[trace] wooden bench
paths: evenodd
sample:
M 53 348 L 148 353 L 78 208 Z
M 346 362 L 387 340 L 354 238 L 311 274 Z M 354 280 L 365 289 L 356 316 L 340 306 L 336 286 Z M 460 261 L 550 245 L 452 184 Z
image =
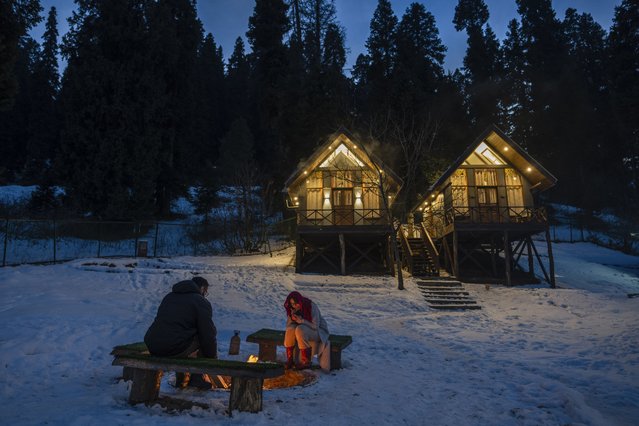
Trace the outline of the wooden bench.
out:
M 259 360 L 276 362 L 276 354 L 277 346 L 283 346 L 285 331 L 269 329 L 262 329 L 247 336 L 245 341 L 259 344 Z M 331 348 L 331 370 L 342 368 L 341 361 L 341 351 L 352 343 L 352 337 L 345 335 L 329 335 L 329 339 Z
M 277 363 L 250 363 L 237 361 L 206 358 L 176 358 L 151 356 L 144 342 L 140 342 L 115 347 L 111 353 L 114 357 L 112 365 L 124 366 L 123 376 L 125 380 L 132 380 L 132 384 L 129 397 L 129 403 L 133 404 L 142 403 L 149 404 L 158 399 L 161 379 L 164 371 L 173 371 L 181 373 L 194 373 L 207 374 L 213 377 L 218 375 L 231 377 L 230 399 L 228 411 L 230 416 L 234 408 L 240 411 L 257 412 L 262 410 L 263 395 L 262 390 L 264 379 L 284 375 L 284 367 Z

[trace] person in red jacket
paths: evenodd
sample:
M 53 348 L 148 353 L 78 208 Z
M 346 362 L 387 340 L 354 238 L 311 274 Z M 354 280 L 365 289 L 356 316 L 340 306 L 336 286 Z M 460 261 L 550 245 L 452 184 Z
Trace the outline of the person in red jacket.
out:
M 210 303 L 206 298 L 209 285 L 206 279 L 199 277 L 194 277 L 190 280 L 181 281 L 173 285 L 171 292 L 165 296 L 159 307 L 155 318 L 145 335 L 144 340 L 151 354 L 156 356 L 177 357 L 193 357 L 198 356 L 212 358 L 217 358 L 217 331 L 212 319 L 212 308 Z M 191 386 L 208 389 L 212 386 L 210 380 L 206 375 L 196 374 L 191 375 L 189 383 L 188 375 L 177 374 L 176 379 L 176 386 L 183 386 L 187 383 Z
M 285 368 L 289 369 L 293 367 L 297 369 L 305 369 L 310 368 L 311 364 L 313 346 L 315 346 L 315 351 L 318 355 L 327 349 L 327 345 L 329 334 L 327 324 L 322 316 L 318 306 L 309 299 L 304 297 L 298 292 L 294 291 L 288 295 L 284 304 L 287 316 L 287 321 L 284 341 L 284 345 L 286 349 L 287 360 Z M 294 350 L 296 343 L 300 350 L 301 360 L 298 365 L 294 365 Z

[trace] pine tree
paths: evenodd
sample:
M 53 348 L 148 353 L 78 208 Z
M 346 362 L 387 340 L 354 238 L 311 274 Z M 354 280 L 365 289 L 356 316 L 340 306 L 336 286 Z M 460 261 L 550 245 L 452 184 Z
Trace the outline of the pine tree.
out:
M 226 131 L 228 118 L 226 91 L 225 85 L 223 57 L 221 47 L 217 47 L 212 35 L 208 34 L 199 50 L 195 74 L 196 94 L 194 98 L 195 106 L 191 119 L 193 120 L 192 129 L 194 137 L 194 143 L 189 149 L 191 158 L 200 158 L 199 164 L 214 165 L 218 157 L 219 140 Z M 195 176 L 207 175 L 211 172 L 203 167 L 201 169 L 191 168 Z
M 605 84 L 604 62 L 605 54 L 605 31 L 592 18 L 589 14 L 578 14 L 575 9 L 568 8 L 562 23 L 563 30 L 568 49 L 566 72 L 561 84 L 562 98 L 558 104 L 563 123 L 567 131 L 562 134 L 563 143 L 562 155 L 574 160 L 574 168 L 568 173 L 560 173 L 562 181 L 559 188 L 564 188 L 562 196 L 565 200 L 587 208 L 600 208 L 610 203 L 612 193 L 619 187 L 613 183 L 618 176 L 610 170 L 610 164 L 619 164 L 612 169 L 620 170 L 621 159 L 616 157 L 619 152 L 608 136 L 608 96 L 604 90 Z
M 431 108 L 434 104 L 437 87 L 444 74 L 443 65 L 446 49 L 439 37 L 439 31 L 436 25 L 434 16 L 426 10 L 423 4 L 413 2 L 407 9 L 398 26 L 396 37 L 396 57 L 394 73 L 395 85 L 394 90 L 399 103 L 410 108 L 419 107 Z
M 194 152 L 198 142 L 197 127 L 192 125 L 196 115 L 198 81 L 197 76 L 198 50 L 202 44 L 203 36 L 202 24 L 197 17 L 194 1 L 188 0 L 160 0 L 153 2 L 145 2 L 146 17 L 150 39 L 150 65 L 161 82 L 157 99 L 161 113 L 155 117 L 155 125 L 160 133 L 160 172 L 156 183 L 157 205 L 157 213 L 162 216 L 168 216 L 171 203 L 177 196 L 184 194 L 192 175 L 192 163 L 195 159 Z
M 530 108 L 531 110 L 530 90 L 525 78 L 526 59 L 524 48 L 524 42 L 521 32 L 521 27 L 515 18 L 509 22 L 506 37 L 503 43 L 504 70 L 503 87 L 503 98 L 502 102 L 505 108 L 504 128 L 522 147 L 527 147 L 530 141 L 531 119 Z
M 28 36 L 23 36 L 19 43 L 13 73 L 19 90 L 12 101 L 12 107 L 6 111 L 0 111 L 0 182 L 9 183 L 22 180 L 22 173 L 28 157 L 27 147 L 24 142 L 30 138 L 31 132 L 28 119 L 31 113 L 31 100 L 33 96 L 33 85 L 32 72 L 39 55 L 39 46 L 37 42 Z
M 560 140 L 563 127 L 562 120 L 558 110 L 558 103 L 562 100 L 561 81 L 566 72 L 565 68 L 567 51 L 560 22 L 556 17 L 550 0 L 517 0 L 518 10 L 521 17 L 521 33 L 525 58 L 524 77 L 526 84 L 530 85 L 530 97 L 531 133 L 527 143 L 531 154 L 549 169 L 556 171 L 561 169 L 562 158 Z
M 257 119 L 255 136 L 256 142 L 256 154 L 260 159 L 265 168 L 283 181 L 284 174 L 279 165 L 287 158 L 282 138 L 281 122 L 285 105 L 284 91 L 287 72 L 287 50 L 284 44 L 284 38 L 290 28 L 290 24 L 287 16 L 287 4 L 282 0 L 256 0 L 253 14 L 249 19 L 249 28 L 247 35 L 252 48 L 252 56 L 253 62 L 251 96 L 254 100 L 255 112 Z
M 249 102 L 249 89 L 250 65 L 246 55 L 244 43 L 241 37 L 238 37 L 235 42 L 234 49 L 228 61 L 226 77 L 226 83 L 228 98 L 228 112 L 229 121 L 231 122 L 240 117 L 247 119 L 250 117 Z
M 48 174 L 57 147 L 59 136 L 59 119 L 56 106 L 56 100 L 59 89 L 59 79 L 57 58 L 58 50 L 58 37 L 56 8 L 52 6 L 48 16 L 43 37 L 42 48 L 34 65 L 32 76 L 32 84 L 31 111 L 28 119 L 31 132 L 30 137 L 26 140 L 28 156 L 25 174 L 39 182 L 48 181 L 53 177 Z
M 615 14 L 607 42 L 608 46 L 608 55 L 607 59 L 609 80 L 612 96 L 614 117 L 611 124 L 611 128 L 616 129 L 615 148 L 622 153 L 625 173 L 620 181 L 629 183 L 624 189 L 623 207 L 627 215 L 637 217 L 636 207 L 639 203 L 639 0 L 623 0 L 620 5 L 615 8 Z
M 149 60 L 150 45 L 146 32 L 143 3 L 136 0 L 124 2 L 104 2 L 97 0 L 80 0 L 70 20 L 70 31 L 64 38 L 63 52 L 68 64 L 63 76 L 62 89 L 60 97 L 65 119 L 61 139 L 61 147 L 57 165 L 60 175 L 64 180 L 67 193 L 81 212 L 88 212 L 102 218 L 127 219 L 144 217 L 153 214 L 155 201 L 154 186 L 159 171 L 158 152 L 161 137 L 154 120 L 161 110 L 158 103 L 160 82 L 155 76 Z
M 14 66 L 17 58 L 20 39 L 27 34 L 28 30 L 34 26 L 42 20 L 40 13 L 42 10 L 39 0 L 0 0 L 0 111 L 5 111 L 9 109 L 13 106 L 14 98 L 18 90 L 18 83 L 14 71 Z
M 396 145 L 401 153 L 401 162 L 397 168 L 405 183 L 398 203 L 403 203 L 402 215 L 406 213 L 416 198 L 417 182 L 422 180 L 420 165 L 428 153 L 432 151 L 437 139 L 438 128 L 441 124 L 441 117 L 438 112 L 439 94 L 444 75 L 443 64 L 446 48 L 441 41 L 434 17 L 422 4 L 413 3 L 408 6 L 397 28 L 395 43 L 396 53 L 395 63 L 392 73 L 392 108 L 387 112 L 389 132 L 383 135 L 384 139 Z
M 468 46 L 464 60 L 464 70 L 467 81 L 465 89 L 468 95 L 469 109 L 475 123 L 476 130 L 484 129 L 488 124 L 500 122 L 500 112 L 499 105 L 502 68 L 499 44 L 493 31 L 487 23 L 489 16 L 488 9 L 483 0 L 459 0 L 455 10 L 453 22 L 457 31 L 466 30 L 468 37 Z
M 358 83 L 367 87 L 359 90 L 368 96 L 359 103 L 367 117 L 383 116 L 389 108 L 387 97 L 390 92 L 391 80 L 396 54 L 396 36 L 398 20 L 393 11 L 389 0 L 379 0 L 370 23 L 370 34 L 365 44 L 367 51 L 367 71 L 361 71 L 362 76 L 365 76 L 365 80 Z

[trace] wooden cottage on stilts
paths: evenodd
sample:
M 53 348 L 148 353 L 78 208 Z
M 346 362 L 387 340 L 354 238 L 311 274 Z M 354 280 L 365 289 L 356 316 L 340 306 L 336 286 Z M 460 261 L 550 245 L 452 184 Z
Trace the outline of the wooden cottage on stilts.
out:
M 380 161 L 365 151 L 348 131 L 341 131 L 329 137 L 290 177 L 285 184 L 288 207 L 296 210 L 297 220 L 296 271 L 345 274 L 360 273 L 394 273 L 389 241 L 394 235 L 388 212 L 403 182 Z
M 555 287 L 553 256 L 546 213 L 544 208 L 537 205 L 536 194 L 555 185 L 557 179 L 498 128 L 492 126 L 483 132 L 429 189 L 425 196 L 412 210 L 417 217 L 421 217 L 420 229 L 433 241 L 437 249 L 440 263 L 449 273 L 462 280 L 501 281 L 508 285 L 520 282 L 535 282 L 535 263 L 540 268 L 546 280 Z M 532 238 L 537 234 L 544 235 L 547 248 L 547 257 L 541 257 Z

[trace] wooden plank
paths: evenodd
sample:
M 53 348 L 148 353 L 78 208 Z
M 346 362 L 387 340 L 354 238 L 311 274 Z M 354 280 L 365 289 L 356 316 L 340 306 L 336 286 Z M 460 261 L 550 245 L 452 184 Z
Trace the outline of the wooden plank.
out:
M 135 354 L 148 353 L 148 348 L 144 342 L 138 342 L 124 345 L 116 346 L 112 349 L 111 355 L 118 355 Z
M 202 358 L 178 358 L 174 359 L 168 358 L 126 355 L 122 355 L 115 358 L 112 365 L 116 365 L 140 369 L 153 370 L 164 370 L 180 372 L 184 372 L 252 378 L 270 378 L 280 376 L 284 374 L 284 369 L 282 365 L 278 363 L 247 363 L 236 361 L 218 360 Z
M 247 336 L 245 341 L 253 343 L 262 343 L 273 342 L 280 346 L 283 346 L 285 332 L 281 330 L 267 329 L 262 329 Z M 352 336 L 344 335 L 334 335 L 332 334 L 328 336 L 332 347 L 335 348 L 344 349 L 352 343 Z

